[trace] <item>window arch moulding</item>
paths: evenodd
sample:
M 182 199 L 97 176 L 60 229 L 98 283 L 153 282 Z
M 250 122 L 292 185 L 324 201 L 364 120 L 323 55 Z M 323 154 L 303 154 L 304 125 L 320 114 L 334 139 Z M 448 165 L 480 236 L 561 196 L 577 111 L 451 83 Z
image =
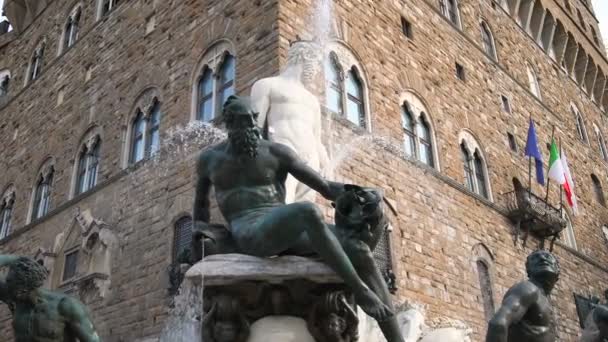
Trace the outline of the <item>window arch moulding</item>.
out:
M 140 161 L 150 157 L 160 149 L 160 127 L 163 118 L 162 107 L 162 97 L 160 92 L 156 86 L 148 87 L 139 94 L 136 100 L 131 108 L 125 124 L 125 133 L 123 143 L 122 168 L 126 168 Z M 141 118 L 143 126 L 141 145 L 142 158 L 134 158 L 134 140 L 136 132 L 136 119 Z
M 70 200 L 80 194 L 88 191 L 94 187 L 99 183 L 101 172 L 101 164 L 102 160 L 101 155 L 102 146 L 104 139 L 103 131 L 100 126 L 94 125 L 90 127 L 79 141 L 74 157 L 74 162 L 71 180 L 70 191 Z M 79 177 L 79 171 L 83 153 L 87 153 L 95 150 L 98 153 L 97 158 L 97 162 L 95 165 L 94 183 L 92 187 L 88 187 L 83 191 L 79 191 L 78 185 Z
M 26 220 L 26 224 L 28 224 L 35 220 L 42 218 L 47 214 L 50 209 L 53 187 L 53 183 L 55 172 L 55 160 L 51 157 L 47 157 L 38 169 L 32 184 L 32 190 L 29 203 L 27 216 Z
M 400 108 L 404 106 L 405 103 L 409 104 L 410 112 L 413 121 L 412 125 L 414 137 L 414 143 L 415 147 L 414 149 L 418 154 L 419 146 L 419 141 L 415 141 L 420 138 L 417 136 L 416 127 L 423 122 L 428 125 L 430 132 L 430 138 L 432 157 L 432 165 L 428 165 L 438 171 L 441 171 L 438 149 L 435 126 L 433 119 L 433 115 L 426 102 L 418 94 L 411 90 L 407 90 L 399 96 L 399 104 Z
M 364 128 L 368 131 L 372 130 L 371 108 L 369 98 L 369 82 L 367 78 L 367 73 L 360 60 L 361 60 L 351 48 L 347 46 L 344 42 L 335 40 L 329 43 L 328 46 L 328 50 L 335 60 L 341 72 L 342 81 L 343 103 L 342 108 L 344 112 L 348 111 L 348 90 L 346 89 L 349 79 L 353 74 L 357 76 L 357 81 L 360 82 L 362 107 L 362 121 Z M 347 112 L 342 115 L 348 115 Z
M 473 163 L 473 178 L 475 178 L 475 183 L 473 187 L 473 192 L 493 202 L 493 193 L 490 179 L 487 159 L 484 150 L 482 149 L 474 135 L 469 130 L 464 130 L 459 133 L 458 138 L 459 146 L 464 146 L 468 154 L 472 159 L 471 163 Z M 475 156 L 478 156 L 482 165 L 483 170 L 479 170 L 482 172 L 477 172 L 477 166 L 475 162 Z M 483 176 L 485 184 L 479 185 L 478 182 L 478 175 Z
M 220 78 L 221 68 L 226 60 L 227 56 L 232 57 L 234 64 L 234 77 L 232 87 L 235 88 L 237 70 L 238 68 L 238 57 L 233 43 L 226 39 L 221 39 L 212 44 L 206 49 L 192 74 L 191 115 L 190 119 L 193 121 L 202 119 L 201 115 L 206 112 L 201 110 L 202 101 L 208 90 L 210 103 L 208 108 L 212 120 L 220 114 L 223 103 L 219 103 L 220 92 Z M 209 88 L 201 95 L 202 82 L 204 77 L 209 77 Z

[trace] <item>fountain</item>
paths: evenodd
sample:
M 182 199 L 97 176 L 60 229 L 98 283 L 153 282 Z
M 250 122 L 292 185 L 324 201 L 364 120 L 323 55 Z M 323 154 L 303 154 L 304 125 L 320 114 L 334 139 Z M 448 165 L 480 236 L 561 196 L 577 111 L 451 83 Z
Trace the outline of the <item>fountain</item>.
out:
M 312 249 L 332 261 L 332 267 L 313 259 L 298 256 L 298 246 L 286 244 L 289 234 L 272 241 L 274 234 L 267 234 L 259 246 L 242 247 L 252 236 L 243 241 L 237 233 L 245 227 L 258 226 L 261 219 L 230 219 L 231 212 L 241 207 L 249 211 L 249 200 L 229 204 L 231 196 L 221 194 L 242 191 L 234 184 L 227 190 L 215 188 L 221 209 L 231 226 L 230 231 L 222 225 L 210 225 L 208 209 L 202 207 L 209 190 L 202 182 L 198 184 L 194 216 L 195 232 L 192 255 L 205 257 L 186 272 L 185 279 L 160 340 L 164 342 L 202 341 L 207 342 L 247 342 L 265 341 L 300 342 L 354 342 L 359 334 L 365 342 L 387 341 L 381 336 L 392 336 L 389 341 L 418 342 L 425 326 L 422 311 L 411 307 L 398 310 L 398 315 L 389 314 L 392 304 L 384 281 L 375 267 L 371 254 L 379 234 L 384 232 L 386 225 L 380 224 L 365 235 L 353 218 L 346 214 L 340 223 L 341 207 L 352 208 L 353 203 L 343 205 L 336 197 L 336 237 L 341 246 L 336 246 L 334 242 L 323 248 L 324 240 L 307 233 L 310 240 L 316 239 Z M 258 124 L 263 135 L 269 142 L 259 142 L 265 146 L 277 142 L 290 147 L 315 171 L 331 176 L 354 150 L 366 145 L 404 158 L 403 147 L 393 143 L 387 138 L 366 134 L 331 152 L 335 155 L 330 160 L 321 140 L 321 103 L 307 88 L 318 73 L 324 58 L 328 58 L 333 20 L 333 1 L 319 0 L 313 14 L 315 42 L 295 42 L 290 49 L 287 67 L 279 75 L 256 82 L 252 88 L 251 104 L 259 115 Z M 206 124 L 193 123 L 186 127 L 174 130 L 155 161 L 156 172 L 166 173 L 175 161 L 197 155 L 201 146 L 209 146 L 226 138 L 226 133 Z M 250 136 L 255 132 L 252 126 L 241 139 L 227 138 L 237 151 L 230 151 L 221 145 L 200 158 L 216 158 L 217 153 L 227 154 L 218 161 L 205 159 L 205 164 L 230 163 L 231 153 L 237 153 L 240 161 L 257 158 L 259 144 Z M 353 290 L 353 279 L 340 264 L 352 262 L 358 274 L 375 294 L 365 309 L 381 321 L 379 325 L 362 311 L 356 314 L 353 293 L 358 296 L 357 301 L 362 307 L 361 294 Z M 285 190 L 288 204 L 314 199 L 315 193 L 290 177 Z M 280 224 L 282 230 L 298 229 L 297 225 L 311 226 L 317 224 L 302 214 L 309 212 L 303 209 L 293 212 L 300 218 Z M 237 111 L 228 111 L 230 120 L 244 120 L 240 125 L 248 123 L 249 110 L 239 102 Z M 225 172 L 218 174 L 211 170 L 199 170 L 199 180 L 207 177 L 215 182 L 221 177 L 233 177 Z M 351 186 L 345 193 L 360 199 L 356 205 L 365 204 L 365 189 Z M 256 172 L 255 167 L 271 168 L 260 161 L 260 166 L 244 166 L 247 174 Z M 348 246 L 353 243 L 368 248 L 367 254 Z M 464 341 L 451 339 L 443 334 L 441 342 Z M 265 209 L 260 215 L 276 215 Z M 340 270 L 342 277 L 338 277 L 331 268 Z M 276 255 L 282 256 L 269 258 L 254 257 Z M 328 117 L 330 131 L 334 121 Z M 264 191 L 263 196 L 275 196 Z M 350 262 L 339 259 L 348 256 Z M 374 214 L 383 214 L 380 208 Z M 350 279 L 345 285 L 341 279 Z

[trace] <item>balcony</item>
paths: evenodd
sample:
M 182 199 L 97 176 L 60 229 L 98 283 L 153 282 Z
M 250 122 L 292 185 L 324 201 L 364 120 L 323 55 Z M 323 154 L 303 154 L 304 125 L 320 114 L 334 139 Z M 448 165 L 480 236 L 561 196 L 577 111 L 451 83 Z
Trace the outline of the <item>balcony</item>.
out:
M 551 250 L 554 242 L 558 238 L 562 230 L 566 228 L 567 222 L 563 217 L 562 210 L 551 205 L 544 199 L 536 195 L 527 188 L 525 188 L 517 179 L 513 179 L 515 190 L 507 193 L 503 194 L 503 198 L 509 219 L 516 225 L 516 238 L 519 239 L 520 234 L 523 233 L 523 242 L 525 246 L 529 233 L 540 240 L 540 248 L 544 248 L 544 243 L 547 238 L 552 238 L 551 243 Z

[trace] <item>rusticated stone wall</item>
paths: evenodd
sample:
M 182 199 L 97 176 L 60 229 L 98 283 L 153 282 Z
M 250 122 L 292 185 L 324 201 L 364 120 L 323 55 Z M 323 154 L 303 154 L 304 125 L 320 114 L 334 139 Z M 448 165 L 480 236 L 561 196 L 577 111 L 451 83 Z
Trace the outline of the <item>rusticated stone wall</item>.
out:
M 509 286 L 525 277 L 522 264 L 531 250 L 513 246 L 513 226 L 505 216 L 504 193 L 512 191 L 511 178 L 527 179 L 527 162 L 522 153 L 530 115 L 534 117 L 543 148 L 554 126 L 569 158 L 578 188 L 580 213 L 572 218 L 578 250 L 558 245 L 555 250 L 562 264 L 562 278 L 553 297 L 560 320 L 560 341 L 575 341 L 580 332 L 573 293 L 599 295 L 606 289 L 608 248 L 600 227 L 608 222 L 607 209 L 596 202 L 590 176 L 595 173 L 604 184 L 608 179 L 607 164 L 600 158 L 593 125 L 608 134 L 605 113 L 540 49 L 506 12 L 487 1 L 462 0 L 460 6 L 462 29 L 457 29 L 437 12 L 436 0 L 395 1 L 336 0 L 335 36 L 358 57 L 368 84 L 371 129 L 368 133 L 328 114 L 324 117 L 325 141 L 335 157 L 350 149 L 335 171 L 338 180 L 382 187 L 399 212 L 392 238 L 393 252 L 399 289 L 396 299 L 427 305 L 428 319 L 443 317 L 461 320 L 473 328 L 475 341 L 481 341 L 486 329 L 474 252 L 482 244 L 493 258 L 490 273 L 496 307 Z M 12 184 L 16 191 L 13 235 L 0 242 L 0 253 L 36 254 L 39 249 L 53 251 L 56 236 L 75 227 L 77 207 L 109 225 L 119 240 L 106 295 L 85 297 L 104 341 L 134 341 L 158 335 L 166 318 L 170 301 L 166 269 L 172 260 L 173 224 L 180 216 L 191 211 L 194 181 L 193 154 L 188 153 L 174 163 L 161 158 L 123 169 L 127 127 L 136 99 L 144 89 L 155 86 L 160 94 L 163 116 L 160 134 L 166 138 L 174 128 L 190 121 L 192 89 L 201 57 L 214 41 L 224 38 L 234 43 L 237 60 L 237 92 L 246 96 L 255 80 L 276 73 L 285 62 L 289 41 L 309 33 L 311 0 L 207 1 L 124 1 L 104 18 L 97 20 L 93 1 L 84 3 L 79 41 L 72 48 L 58 55 L 61 29 L 74 1 L 54 0 L 29 29 L 0 48 L 0 69 L 11 69 L 11 89 L 0 110 L 0 192 Z M 400 101 L 406 91 L 417 95 L 425 104 L 435 135 L 438 166 L 435 170 L 382 149 L 370 136 L 401 145 Z M 74 198 L 70 193 L 75 160 L 83 137 L 90 129 L 100 130 L 102 139 L 100 180 L 96 189 Z M 458 138 L 464 130 L 477 139 L 487 163 L 492 197 L 491 202 L 465 190 Z M 26 217 L 39 167 L 49 156 L 53 158 L 56 171 L 49 216 L 29 224 Z M 45 64 L 41 78 L 25 86 L 26 66 L 35 46 L 45 36 L 47 41 Z M 495 63 L 481 51 L 479 25 L 482 18 L 488 22 L 496 39 L 498 59 Z M 577 137 L 570 104 L 575 103 L 585 117 L 590 144 L 582 143 Z M 537 68 L 543 93 L 541 102 L 528 91 L 526 61 Z M 571 32 L 578 32 L 559 2 L 543 0 L 543 5 L 566 24 Z M 10 336 L 10 318 L 4 306 L 0 315 L 0 336 Z M 406 39 L 401 32 L 401 16 L 412 23 L 413 39 Z M 506 132 L 515 134 L 520 152 L 510 152 Z M 501 112 L 501 94 L 510 98 L 513 114 Z M 465 67 L 466 81 L 457 80 L 454 69 L 456 61 Z M 577 39 L 587 51 L 595 51 L 581 31 Z M 559 201 L 555 186 L 549 197 L 554 204 Z M 605 66 L 605 58 L 593 52 L 595 61 Z M 589 23 L 594 23 L 590 13 L 581 8 Z M 329 217 L 331 212 L 326 202 L 320 201 Z M 57 267 L 62 256 L 56 255 Z

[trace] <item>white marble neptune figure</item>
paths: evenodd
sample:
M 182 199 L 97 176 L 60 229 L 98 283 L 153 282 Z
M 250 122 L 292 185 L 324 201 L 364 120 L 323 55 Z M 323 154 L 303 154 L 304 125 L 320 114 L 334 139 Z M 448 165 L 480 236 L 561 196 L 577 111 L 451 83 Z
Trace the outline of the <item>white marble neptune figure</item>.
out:
M 259 80 L 252 87 L 251 98 L 253 109 L 259 113 L 258 122 L 266 139 L 289 146 L 313 169 L 323 174 L 322 170 L 328 165 L 328 157 L 327 152 L 321 141 L 321 109 L 319 99 L 306 88 L 314 82 L 316 76 L 321 69 L 323 53 L 321 47 L 312 42 L 299 41 L 293 44 L 289 50 L 287 65 L 284 71 L 277 76 Z M 290 175 L 285 183 L 286 191 L 286 203 L 298 202 L 304 200 L 314 200 L 315 193 Z

